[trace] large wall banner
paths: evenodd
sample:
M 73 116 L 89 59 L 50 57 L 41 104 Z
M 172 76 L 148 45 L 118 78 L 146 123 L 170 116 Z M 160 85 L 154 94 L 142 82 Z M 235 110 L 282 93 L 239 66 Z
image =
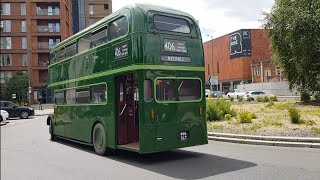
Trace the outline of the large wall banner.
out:
M 252 52 L 251 45 L 251 34 L 250 30 L 243 30 L 245 29 L 231 33 L 230 36 L 230 59 L 236 58 L 238 57 L 251 56 Z

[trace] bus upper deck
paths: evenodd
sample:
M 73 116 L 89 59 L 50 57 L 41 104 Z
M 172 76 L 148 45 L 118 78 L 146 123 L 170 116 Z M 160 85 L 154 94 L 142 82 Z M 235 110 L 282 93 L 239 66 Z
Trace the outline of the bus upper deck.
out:
M 132 68 L 141 68 L 143 69 L 162 68 L 158 65 L 182 66 L 199 67 L 200 70 L 204 66 L 201 36 L 199 28 L 195 20 L 189 15 L 185 13 L 171 9 L 147 5 L 138 4 L 134 6 L 130 5 L 123 8 L 110 16 L 108 16 L 80 32 L 58 44 L 51 50 L 49 70 L 49 87 L 58 82 L 64 81 L 102 72 L 132 65 L 140 65 Z

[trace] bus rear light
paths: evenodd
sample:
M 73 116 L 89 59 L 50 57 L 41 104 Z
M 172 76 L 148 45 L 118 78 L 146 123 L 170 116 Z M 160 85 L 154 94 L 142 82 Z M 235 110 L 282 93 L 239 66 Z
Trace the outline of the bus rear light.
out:
M 201 105 L 199 109 L 200 115 L 201 116 L 202 116 L 203 110 Z
M 151 113 L 152 121 L 154 121 L 154 116 L 155 118 L 154 112 L 152 109 Z

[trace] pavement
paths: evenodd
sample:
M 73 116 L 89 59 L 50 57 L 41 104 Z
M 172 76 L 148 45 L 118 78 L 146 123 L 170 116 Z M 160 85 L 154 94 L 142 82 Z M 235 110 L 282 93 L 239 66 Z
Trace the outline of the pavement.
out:
M 11 180 L 18 179 L 30 180 L 37 179 L 55 180 L 58 179 L 71 179 L 84 180 L 93 179 L 97 180 L 104 179 L 183 179 L 237 179 L 251 180 L 262 179 L 273 180 L 282 179 L 294 180 L 303 179 L 318 180 L 320 176 L 320 149 L 287 147 L 263 146 L 254 146 L 243 144 L 239 144 L 211 141 L 206 145 L 199 146 L 158 153 L 147 155 L 140 155 L 136 153 L 124 151 L 118 151 L 115 155 L 109 156 L 99 156 L 95 154 L 93 147 L 89 146 L 81 145 L 64 140 L 60 140 L 53 142 L 49 140 L 49 130 L 47 125 L 45 116 L 37 116 L 31 119 L 23 120 L 19 119 L 11 121 L 5 126 L 1 126 L 1 179 Z
M 259 145 L 272 146 L 293 147 L 310 148 L 320 148 L 320 138 L 312 137 L 295 137 L 273 136 L 266 136 L 248 135 L 234 134 L 222 133 L 218 133 L 208 132 L 208 139 L 218 141 L 219 141 L 244 144 Z

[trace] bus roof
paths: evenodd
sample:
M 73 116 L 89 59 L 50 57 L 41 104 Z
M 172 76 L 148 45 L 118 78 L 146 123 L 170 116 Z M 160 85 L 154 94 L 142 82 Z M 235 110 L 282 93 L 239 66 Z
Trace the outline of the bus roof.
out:
M 105 17 L 93 24 L 75 34 L 64 40 L 60 43 L 54 46 L 51 50 L 52 51 L 60 49 L 61 47 L 69 44 L 69 42 L 72 42 L 76 40 L 80 37 L 88 33 L 92 30 L 96 28 L 98 26 L 119 15 L 124 9 L 128 9 L 132 11 L 137 11 L 138 9 L 142 11 L 143 13 L 147 13 L 149 11 L 156 11 L 185 16 L 190 18 L 196 23 L 195 19 L 189 14 L 185 12 L 175 9 L 167 7 L 160 6 L 149 4 L 131 4 L 125 6 L 119 10 Z

